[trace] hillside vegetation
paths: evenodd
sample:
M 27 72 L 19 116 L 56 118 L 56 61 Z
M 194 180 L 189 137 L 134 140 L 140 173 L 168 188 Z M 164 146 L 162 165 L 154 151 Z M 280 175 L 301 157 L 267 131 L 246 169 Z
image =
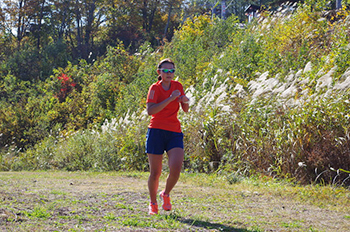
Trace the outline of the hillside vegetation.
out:
M 186 172 L 217 172 L 227 176 L 230 182 L 238 181 L 241 176 L 260 174 L 281 178 L 290 178 L 302 183 L 321 182 L 349 185 L 350 177 L 350 23 L 349 9 L 344 8 L 336 12 L 325 12 L 323 3 L 308 1 L 294 9 L 287 7 L 273 13 L 265 12 L 254 22 L 242 29 L 237 18 L 233 16 L 225 20 L 214 17 L 200 16 L 187 20 L 175 33 L 171 42 L 165 42 L 164 46 L 154 49 L 147 43 L 143 44 L 135 54 L 130 55 L 121 43 L 117 46 L 109 47 L 106 55 L 89 64 L 83 60 L 77 65 L 71 64 L 64 68 L 58 68 L 49 79 L 32 84 L 18 79 L 10 73 L 0 82 L 2 98 L 0 112 L 1 143 L 0 170 L 46 170 L 50 169 L 107 171 L 112 170 L 148 170 L 148 163 L 144 151 L 146 130 L 150 118 L 145 112 L 145 104 L 148 87 L 157 80 L 156 65 L 161 58 L 170 57 L 176 62 L 176 75 L 183 84 L 190 99 L 190 110 L 189 114 L 179 113 L 185 138 L 185 150 L 186 156 L 184 167 Z

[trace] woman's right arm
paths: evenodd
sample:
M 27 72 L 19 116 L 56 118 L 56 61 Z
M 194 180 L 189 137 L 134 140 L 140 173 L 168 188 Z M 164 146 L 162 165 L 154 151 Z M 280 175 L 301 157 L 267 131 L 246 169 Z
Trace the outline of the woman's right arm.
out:
M 157 103 L 154 103 L 150 102 L 146 104 L 147 108 L 147 111 L 148 115 L 153 115 L 159 112 L 165 108 L 168 104 L 178 98 L 181 94 L 182 93 L 178 90 L 174 90 L 176 91 L 173 91 L 169 98 L 166 99 L 161 102 Z

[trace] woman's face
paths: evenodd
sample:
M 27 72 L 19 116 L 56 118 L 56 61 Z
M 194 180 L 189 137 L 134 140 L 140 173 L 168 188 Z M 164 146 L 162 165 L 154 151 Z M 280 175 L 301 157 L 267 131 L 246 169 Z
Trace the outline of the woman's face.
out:
M 160 66 L 162 67 L 158 70 L 157 71 L 160 76 L 161 76 L 163 82 L 164 81 L 170 81 L 174 78 L 174 74 L 175 70 L 174 65 L 170 63 L 164 63 Z

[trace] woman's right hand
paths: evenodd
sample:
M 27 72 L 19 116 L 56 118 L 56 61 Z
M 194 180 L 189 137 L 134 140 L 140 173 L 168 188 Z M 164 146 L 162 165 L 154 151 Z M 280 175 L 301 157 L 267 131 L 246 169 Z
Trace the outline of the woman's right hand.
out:
M 178 90 L 174 90 L 171 94 L 170 97 L 172 101 L 178 98 L 181 94 L 182 93 Z

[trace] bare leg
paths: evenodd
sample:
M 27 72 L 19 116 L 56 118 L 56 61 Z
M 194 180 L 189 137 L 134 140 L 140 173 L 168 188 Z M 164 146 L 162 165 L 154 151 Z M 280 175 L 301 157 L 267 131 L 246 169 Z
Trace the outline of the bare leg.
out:
M 150 169 L 150 173 L 148 181 L 148 185 L 150 197 L 150 202 L 155 203 L 157 202 L 157 193 L 159 184 L 159 180 L 162 170 L 162 163 L 163 155 L 160 155 L 148 154 L 149 163 Z
M 166 186 L 164 192 L 165 194 L 169 194 L 170 192 L 176 184 L 180 176 L 181 171 L 184 158 L 184 150 L 181 148 L 173 148 L 167 152 L 168 156 L 168 161 L 169 169 L 170 171 L 166 182 Z

